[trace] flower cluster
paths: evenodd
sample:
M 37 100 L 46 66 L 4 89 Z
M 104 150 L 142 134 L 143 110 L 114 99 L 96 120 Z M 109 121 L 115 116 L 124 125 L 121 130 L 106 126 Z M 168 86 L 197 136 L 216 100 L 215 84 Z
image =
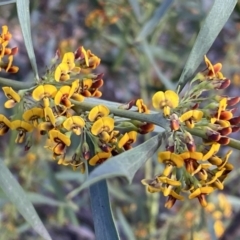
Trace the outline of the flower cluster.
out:
M 73 166 L 73 169 L 79 168 L 83 173 L 87 162 L 93 166 L 101 163 L 112 156 L 116 155 L 130 149 L 132 144 L 136 141 L 137 133 L 146 133 L 153 130 L 154 125 L 137 121 L 125 120 L 117 119 L 105 105 L 98 105 L 87 109 L 81 104 L 86 97 L 101 97 L 102 93 L 99 89 L 103 84 L 103 74 L 94 74 L 90 72 L 100 64 L 100 59 L 89 50 L 85 50 L 84 47 L 80 47 L 74 52 L 68 52 L 62 55 L 58 50 L 52 62 L 52 65 L 48 68 L 45 75 L 40 78 L 34 86 L 28 89 L 22 89 L 17 92 L 10 86 L 6 86 L 2 88 L 8 100 L 4 104 L 5 108 L 16 108 L 15 114 L 9 118 L 0 113 L 0 135 L 4 135 L 10 129 L 18 132 L 15 142 L 20 144 L 25 143 L 25 150 L 29 150 L 33 141 L 33 134 L 37 132 L 41 136 L 46 135 L 49 141 L 46 147 L 52 152 L 53 159 L 58 160 L 58 164 Z M 141 99 L 133 101 L 131 107 L 135 104 L 137 111 L 143 113 L 148 113 L 149 111 Z M 72 145 L 72 141 L 76 145 L 74 154 L 69 158 L 68 156 Z M 4 29 L 5 36 L 8 32 Z
M 16 66 L 14 66 L 12 65 L 13 61 L 13 56 L 18 52 L 18 48 L 17 47 L 11 48 L 8 47 L 9 41 L 11 40 L 12 36 L 8 31 L 8 27 L 6 26 L 2 26 L 2 32 L 0 36 L 0 70 L 3 69 L 7 72 L 12 73 L 14 73 L 18 72 L 19 68 Z
M 207 202 L 205 196 L 217 189 L 224 189 L 223 181 L 232 170 L 234 166 L 228 162 L 232 149 L 223 155 L 220 150 L 221 146 L 229 144 L 229 134 L 239 130 L 240 116 L 234 116 L 234 110 L 233 106 L 239 102 L 240 97 L 236 97 L 222 96 L 218 94 L 218 90 L 227 88 L 230 84 L 230 80 L 223 76 L 221 71 L 222 65 L 219 63 L 213 65 L 205 55 L 206 70 L 197 74 L 190 84 L 187 91 L 181 96 L 176 92 L 169 90 L 164 92 L 160 91 L 154 94 L 152 98 L 153 106 L 157 109 L 162 111 L 164 116 L 169 120 L 169 127 L 166 131 L 166 146 L 165 151 L 158 153 L 158 161 L 166 166 L 164 171 L 159 175 L 152 179 L 143 179 L 142 183 L 147 186 L 148 192 L 162 192 L 164 196 L 168 197 L 165 206 L 170 209 L 177 200 L 183 200 L 182 192 L 189 192 L 189 199 L 197 198 L 202 206 L 206 206 Z M 194 136 L 199 135 L 200 139 Z

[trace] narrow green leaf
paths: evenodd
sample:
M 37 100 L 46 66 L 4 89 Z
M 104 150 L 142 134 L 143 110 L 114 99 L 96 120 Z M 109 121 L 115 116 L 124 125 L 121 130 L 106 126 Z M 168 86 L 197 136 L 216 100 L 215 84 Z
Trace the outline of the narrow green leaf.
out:
M 122 228 L 123 232 L 125 233 L 126 239 L 130 240 L 134 240 L 136 239 L 134 235 L 133 231 L 130 225 L 127 221 L 121 210 L 122 209 L 117 208 L 117 216 Z
M 67 204 L 63 202 L 57 201 L 49 197 L 45 196 L 42 195 L 37 193 L 31 192 L 27 192 L 28 199 L 34 204 L 45 204 L 51 206 L 66 206 Z
M 135 0 L 128 0 L 129 4 L 130 4 L 136 18 L 139 23 L 141 23 L 142 19 L 142 15 L 140 7 L 139 2 Z
M 4 192 L 11 202 L 15 205 L 18 210 L 26 220 L 33 228 L 36 232 L 46 240 L 51 240 L 51 238 L 36 212 L 32 204 L 29 200 L 27 196 L 22 188 L 5 165 L 2 159 L 0 159 L 0 186 Z
M 89 187 L 92 212 L 94 224 L 95 233 L 96 239 L 101 240 L 118 240 L 119 238 L 115 225 L 112 214 L 109 198 L 108 193 L 108 189 L 106 180 L 102 180 Z
M 0 2 L 0 6 L 3 5 L 12 4 L 10 3 L 15 3 L 17 1 L 15 0 L 11 0 L 7 1 L 2 1 Z
M 150 47 L 147 41 L 145 39 L 142 43 L 142 48 L 144 53 L 147 57 L 149 60 L 149 61 L 153 67 L 159 79 L 164 85 L 167 89 L 172 90 L 173 90 L 175 86 L 174 85 L 161 71 L 159 68 L 158 64 L 156 62 Z
M 22 31 L 25 44 L 26 48 L 30 61 L 33 71 L 37 80 L 39 79 L 38 72 L 35 55 L 34 51 L 33 46 L 31 35 L 30 19 L 29 0 L 17 0 L 16 3 L 18 16 L 20 24 Z
M 201 28 L 193 47 L 191 51 L 190 55 L 181 75 L 178 85 L 180 86 L 181 91 L 188 81 L 193 77 L 194 73 L 200 64 L 203 60 L 203 56 L 208 52 L 214 41 L 225 24 L 230 16 L 238 0 L 219 0 L 215 1 L 212 7 Z
M 138 170 L 156 151 L 161 144 L 162 137 L 163 133 L 160 133 L 150 139 L 144 143 L 134 148 L 123 153 L 108 160 L 104 163 L 92 171 L 86 181 L 78 188 L 77 188 L 68 194 L 68 197 L 71 198 L 78 194 L 82 190 L 87 187 L 101 180 L 114 177 L 124 177 L 130 184 L 135 174 Z
M 154 14 L 152 18 L 147 22 L 146 23 L 143 27 L 138 36 L 136 39 L 137 42 L 144 40 L 148 36 L 152 33 L 159 22 L 164 15 L 167 11 L 173 2 L 173 0 L 164 0 L 158 8 L 156 9 Z

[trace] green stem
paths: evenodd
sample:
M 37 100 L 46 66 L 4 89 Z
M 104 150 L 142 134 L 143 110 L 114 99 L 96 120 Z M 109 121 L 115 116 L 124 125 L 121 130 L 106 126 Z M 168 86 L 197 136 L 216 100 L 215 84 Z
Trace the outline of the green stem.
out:
M 14 88 L 15 90 L 24 89 L 30 88 L 34 86 L 37 83 L 33 82 L 22 82 L 18 81 L 5 78 L 1 78 L 0 76 L 0 85 L 7 86 Z
M 115 225 L 112 214 L 109 198 L 108 193 L 108 189 L 106 180 L 102 180 L 90 186 L 90 195 L 92 212 L 94 224 L 95 233 L 96 239 L 101 240 L 118 240 L 119 238 Z
M 202 129 L 194 128 L 195 129 L 186 128 L 186 130 L 192 134 L 192 135 L 200 137 L 204 139 L 207 139 L 207 137 L 205 133 Z M 240 141 L 239 141 L 235 139 L 229 138 L 230 140 L 229 144 L 226 144 L 229 146 L 236 149 L 240 150 Z
M 153 114 L 144 114 L 127 110 L 124 110 L 116 108 L 108 107 L 108 108 L 112 114 L 125 118 L 139 120 L 137 121 L 152 123 L 161 127 L 165 129 L 168 124 L 168 120 L 166 118 L 165 119 L 161 113 Z M 99 105 L 99 103 L 97 104 L 82 102 L 80 103 L 74 100 L 71 100 L 71 102 L 75 105 L 75 109 L 79 108 L 78 107 L 82 110 L 89 111 L 94 107 L 98 105 Z

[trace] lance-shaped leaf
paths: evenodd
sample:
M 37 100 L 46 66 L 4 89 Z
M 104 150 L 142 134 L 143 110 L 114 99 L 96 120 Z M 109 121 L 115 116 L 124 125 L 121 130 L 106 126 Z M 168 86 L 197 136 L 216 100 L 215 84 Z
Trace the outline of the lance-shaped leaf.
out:
M 219 0 L 215 1 L 210 11 L 201 28 L 193 47 L 191 51 L 190 55 L 181 75 L 178 85 L 180 86 L 180 90 L 182 90 L 186 83 L 193 77 L 194 73 L 202 61 L 204 56 L 208 51 L 221 30 L 231 14 L 238 0 Z
M 144 163 L 154 154 L 161 144 L 163 133 L 160 133 L 150 139 L 144 143 L 134 148 L 112 158 L 108 160 L 102 164 L 90 173 L 88 178 L 83 184 L 83 185 L 69 193 L 68 197 L 71 198 L 78 194 L 81 190 L 95 183 L 104 179 L 115 177 L 122 177 L 126 179 L 130 184 L 135 174 Z
M 109 198 L 108 193 L 108 189 L 106 180 L 102 180 L 89 187 L 91 188 L 90 189 L 90 195 L 92 212 L 94 224 L 94 228 L 96 237 L 96 239 L 101 240 L 118 240 L 119 238 L 118 233 L 116 229 L 112 214 Z
M 32 204 L 29 200 L 27 196 L 22 188 L 8 169 L 4 164 L 3 160 L 1 158 L 0 161 L 0 187 L 1 187 L 3 191 L 9 199 L 16 207 L 25 219 L 33 228 L 36 232 L 46 240 L 51 240 L 51 238 L 36 212 Z
M 39 79 L 36 61 L 31 35 L 30 20 L 29 0 L 17 0 L 16 3 L 18 16 L 20 24 L 22 31 L 25 44 L 30 61 L 33 71 L 37 80 Z
M 2 1 L 0 2 L 0 6 L 3 5 L 12 4 L 10 3 L 15 3 L 17 1 L 15 0 L 10 0 L 6 1 Z
M 155 11 L 152 18 L 144 25 L 137 38 L 136 41 L 141 41 L 143 40 L 152 33 L 159 22 L 164 15 L 167 11 L 173 2 L 173 0 L 164 0 L 161 4 Z

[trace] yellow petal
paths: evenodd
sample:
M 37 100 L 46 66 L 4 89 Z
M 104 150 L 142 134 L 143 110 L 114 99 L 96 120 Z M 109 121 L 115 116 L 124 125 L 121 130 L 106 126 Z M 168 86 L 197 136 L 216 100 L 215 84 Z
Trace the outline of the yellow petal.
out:
M 57 67 L 55 71 L 54 77 L 57 82 L 59 82 L 61 78 L 61 75 L 64 74 L 68 74 L 69 70 L 69 67 L 67 63 L 60 63 Z
M 165 96 L 164 92 L 160 91 L 159 91 L 153 95 L 152 100 L 153 107 L 156 109 L 164 109 L 162 108 L 166 105 L 162 105 L 162 102 L 166 101 L 165 100 Z
M 113 130 L 114 126 L 114 119 L 109 117 L 105 117 L 98 119 L 92 126 L 91 131 L 93 135 L 97 135 L 101 133 L 103 131 L 111 132 Z
M 106 106 L 102 105 L 97 105 L 99 106 L 94 106 L 96 107 L 92 108 L 88 115 L 88 119 L 92 122 L 96 120 L 97 118 L 102 117 L 108 116 L 110 112 L 108 108 Z
M 111 153 L 109 152 L 102 152 L 98 153 L 93 157 L 89 160 L 89 164 L 92 166 L 96 166 L 94 165 L 99 164 L 105 161 L 109 158 L 111 157 Z
M 49 107 L 45 107 L 44 109 L 44 113 L 46 121 L 52 122 L 50 123 L 54 126 L 55 126 L 56 120 L 52 110 L 53 109 Z
M 21 99 L 18 93 L 14 91 L 11 87 L 2 87 L 3 91 L 4 91 L 5 95 L 8 99 L 12 99 L 16 102 L 20 102 Z
M 84 96 L 80 95 L 82 94 L 75 93 L 70 97 L 73 99 L 79 102 L 83 102 L 84 100 Z
M 189 196 L 189 199 L 192 199 L 199 196 L 201 194 L 208 194 L 214 191 L 214 188 L 207 186 L 203 187 L 201 187 L 192 192 Z
M 178 94 L 171 90 L 167 90 L 165 93 L 165 96 L 166 100 L 167 100 L 172 104 L 168 105 L 168 106 L 172 108 L 176 108 L 178 106 L 179 102 L 179 98 Z
M 75 57 L 73 52 L 68 52 L 64 54 L 62 61 L 62 63 L 64 63 L 68 65 L 69 70 L 72 70 L 75 66 L 75 62 L 74 64 Z
M 85 126 L 85 122 L 84 119 L 79 116 L 72 116 L 74 117 L 70 117 L 65 120 L 63 124 L 63 127 L 67 130 L 69 131 L 77 127 L 82 128 Z
M 63 97 L 68 98 L 70 98 L 69 94 L 71 89 L 71 87 L 69 86 L 63 86 L 63 88 L 62 86 L 56 94 L 54 100 L 55 104 L 58 105 L 61 103 Z
M 27 132 L 31 132 L 33 130 L 33 126 L 30 124 L 24 121 L 20 120 L 14 120 L 16 121 L 12 121 L 11 124 L 13 130 L 25 130 Z
M 49 132 L 49 136 L 51 141 L 53 141 L 57 143 L 61 143 L 60 142 L 66 145 L 66 146 L 70 146 L 71 144 L 71 140 L 65 135 L 57 130 L 52 130 L 50 131 Z

